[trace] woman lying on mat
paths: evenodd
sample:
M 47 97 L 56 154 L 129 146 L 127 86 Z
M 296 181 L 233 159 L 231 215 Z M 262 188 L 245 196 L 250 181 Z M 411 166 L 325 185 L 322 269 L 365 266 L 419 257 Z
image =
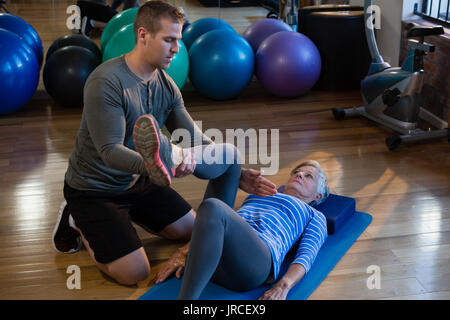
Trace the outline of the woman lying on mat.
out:
M 271 196 L 261 197 L 253 195 L 248 196 L 237 212 L 218 199 L 211 198 L 203 201 L 198 210 L 194 225 L 181 288 L 178 299 L 198 299 L 209 281 L 235 291 L 248 291 L 266 283 L 278 282 L 259 299 L 285 299 L 289 291 L 309 270 L 327 236 L 326 220 L 324 215 L 310 206 L 324 201 L 329 194 L 326 176 L 318 162 L 310 160 L 302 163 L 293 169 L 283 192 Z M 298 243 L 296 255 L 284 276 L 278 279 L 281 264 L 288 251 Z

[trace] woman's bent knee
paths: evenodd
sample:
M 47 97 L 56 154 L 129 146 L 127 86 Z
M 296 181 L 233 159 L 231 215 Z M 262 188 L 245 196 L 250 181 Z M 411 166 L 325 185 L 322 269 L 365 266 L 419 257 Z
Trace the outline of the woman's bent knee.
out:
M 230 209 L 227 204 L 220 200 L 216 198 L 208 198 L 203 201 L 200 205 L 197 211 L 197 215 L 195 223 L 200 224 L 207 226 L 220 225 L 226 223 L 230 216 Z
M 227 206 L 224 202 L 219 199 L 215 198 L 209 198 L 202 201 L 197 212 L 197 219 L 201 217 L 203 218 L 211 216 L 221 216 L 223 213 L 223 207 L 227 207 Z

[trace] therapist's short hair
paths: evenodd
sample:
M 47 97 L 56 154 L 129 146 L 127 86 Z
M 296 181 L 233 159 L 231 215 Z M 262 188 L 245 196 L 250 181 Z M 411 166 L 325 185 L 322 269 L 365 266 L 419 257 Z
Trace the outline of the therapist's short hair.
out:
M 143 26 L 151 35 L 153 38 L 161 29 L 161 18 L 167 18 L 171 19 L 175 23 L 184 24 L 184 14 L 176 7 L 166 2 L 162 1 L 153 0 L 145 3 L 139 7 L 134 23 L 133 29 L 135 34 L 136 42 L 138 37 L 138 29 Z

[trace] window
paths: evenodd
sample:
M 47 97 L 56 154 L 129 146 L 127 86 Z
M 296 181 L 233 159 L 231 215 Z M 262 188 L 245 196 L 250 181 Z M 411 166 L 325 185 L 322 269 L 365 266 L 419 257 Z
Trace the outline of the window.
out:
M 414 13 L 420 16 L 425 19 L 444 26 L 446 27 L 450 27 L 449 18 L 450 20 L 449 9 L 450 0 L 422 0 L 421 3 L 419 2 L 414 5 Z

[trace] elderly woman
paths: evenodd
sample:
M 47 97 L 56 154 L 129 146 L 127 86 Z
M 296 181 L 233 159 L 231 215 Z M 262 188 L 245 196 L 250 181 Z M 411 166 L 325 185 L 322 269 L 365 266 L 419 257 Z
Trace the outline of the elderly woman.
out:
M 253 195 L 248 196 L 239 210 L 235 211 L 218 199 L 211 198 L 203 201 L 198 210 L 195 221 L 185 268 L 179 299 L 198 299 L 209 280 L 232 290 L 246 291 L 257 287 L 265 283 L 277 283 L 259 299 L 285 299 L 289 291 L 309 270 L 327 236 L 326 220 L 323 214 L 309 205 L 321 203 L 329 194 L 326 176 L 317 161 L 305 161 L 293 169 L 282 193 L 264 197 Z M 280 267 L 288 251 L 296 245 L 298 245 L 295 257 L 284 276 L 279 278 Z

